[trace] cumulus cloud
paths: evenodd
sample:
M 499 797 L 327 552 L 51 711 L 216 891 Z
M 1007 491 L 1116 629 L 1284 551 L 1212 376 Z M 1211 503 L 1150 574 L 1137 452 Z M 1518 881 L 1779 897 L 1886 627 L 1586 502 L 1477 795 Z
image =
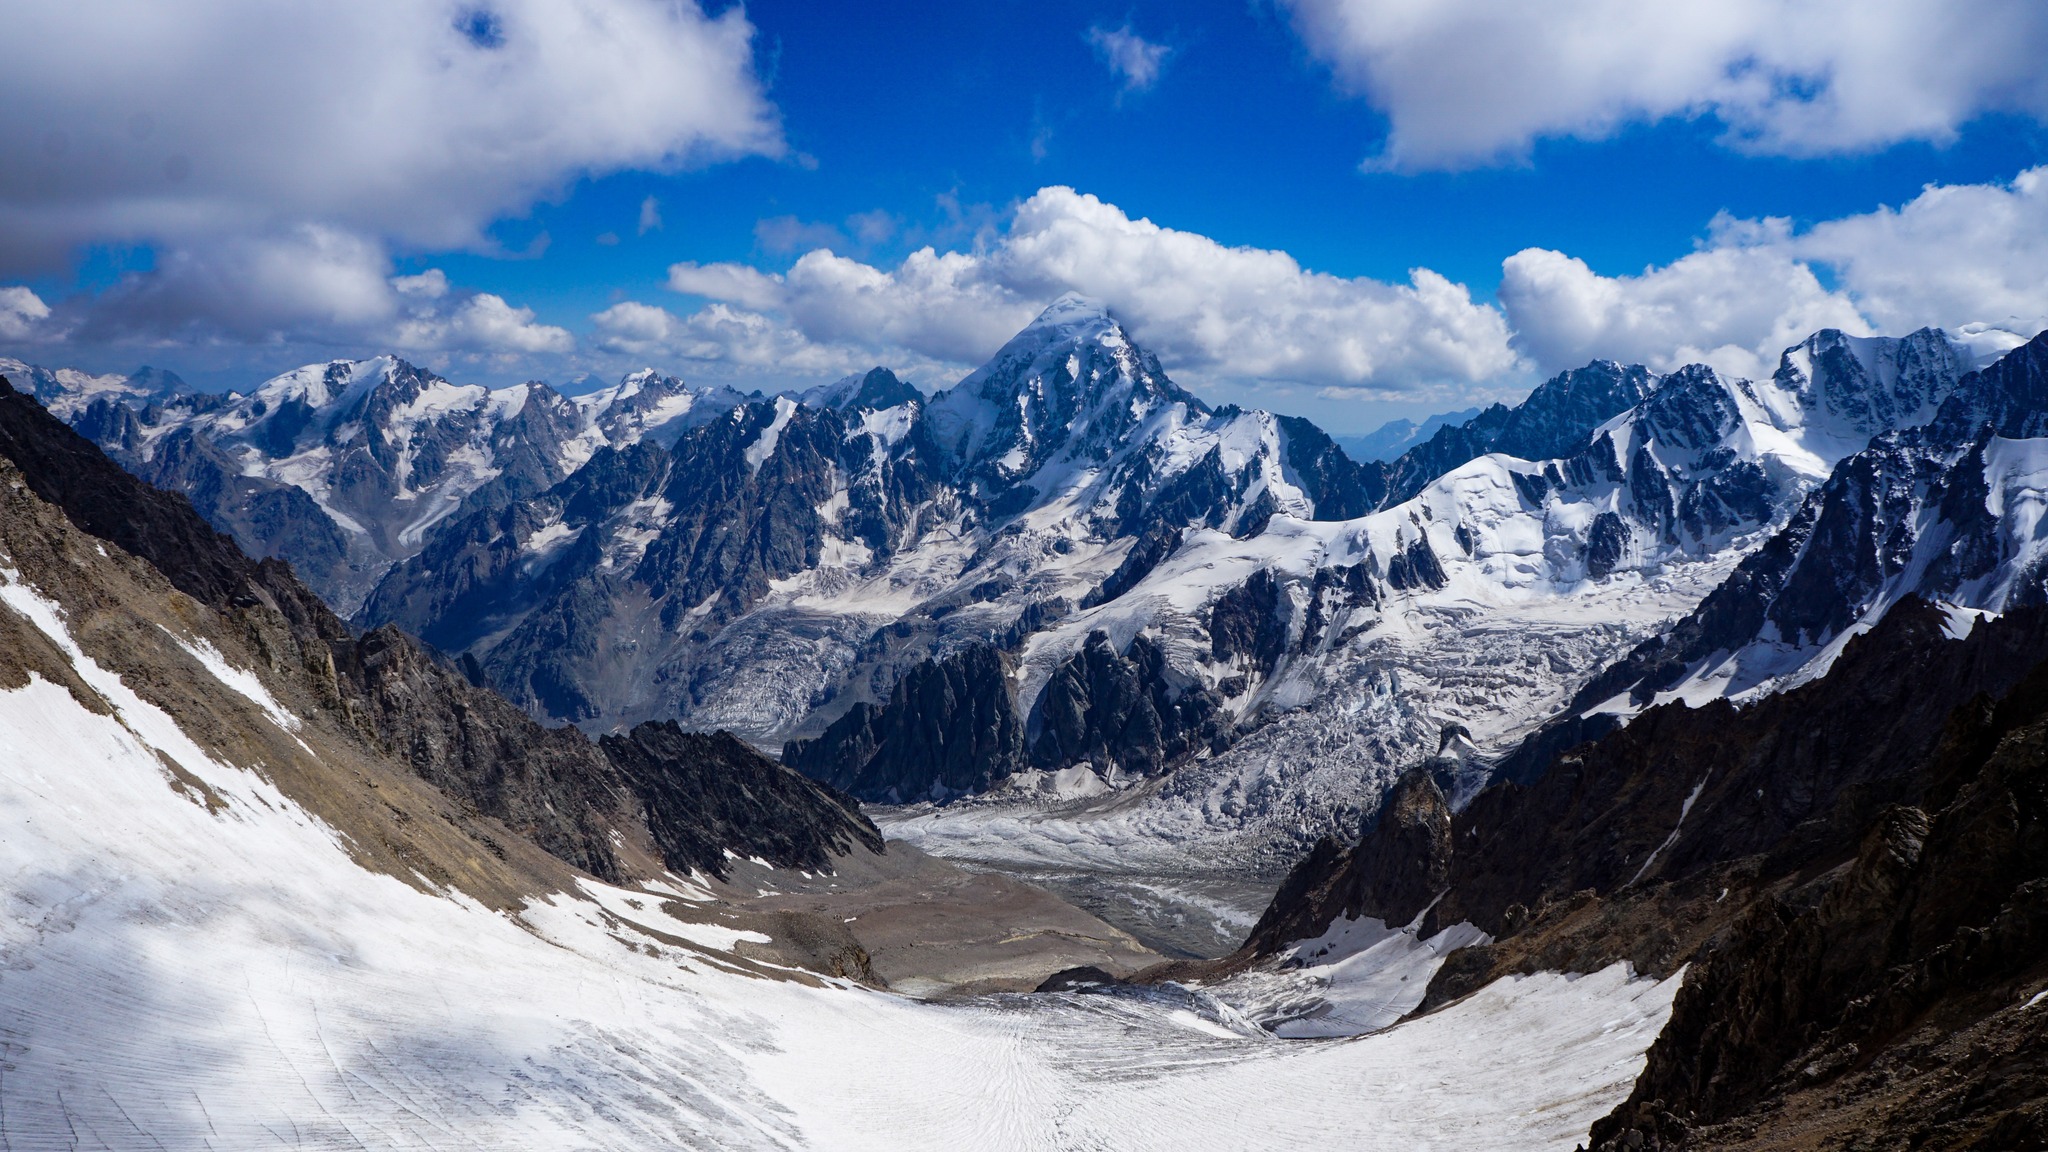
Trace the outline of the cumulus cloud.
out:
M 379 0 L 322 5 L 216 0 L 165 5 L 144 0 L 71 0 L 65 3 L 0 5 L 0 41 L 15 46 L 0 84 L 0 276 L 59 268 L 83 246 L 109 243 L 150 247 L 158 269 L 110 293 L 83 329 L 182 327 L 231 339 L 272 337 L 325 317 L 341 332 L 395 319 L 388 252 L 491 248 L 490 225 L 585 176 L 626 169 L 669 170 L 737 154 L 781 152 L 780 127 L 752 67 L 752 28 L 737 4 L 712 17 L 691 0 L 487 0 L 474 4 Z M 526 332 L 476 299 L 442 318 L 453 340 Z M 642 204 L 641 230 L 659 226 L 658 205 Z
M 1575 257 L 1547 249 L 1526 249 L 1505 260 L 1499 296 L 1515 333 L 1514 346 L 1547 372 L 1598 358 L 1640 361 L 1662 369 L 1697 360 L 1738 375 L 1755 376 L 1771 371 L 1781 350 L 1818 328 L 1898 334 L 1931 324 L 1957 333 L 1991 327 L 2025 338 L 2048 327 L 2048 167 L 2023 172 L 2009 184 L 1930 186 L 1908 203 L 1796 229 L 1785 219 L 1717 219 L 1700 250 L 1635 275 L 1601 276 Z
M 738 6 L 710 18 L 694 3 L 659 0 L 501 0 L 467 9 L 402 0 L 279 6 L 264 0 L 202 0 L 170 6 L 143 0 L 74 0 L 0 6 L 0 39 L 22 48 L 0 72 L 0 151 L 13 159 L 0 172 L 0 267 L 67 252 L 75 243 L 158 238 L 314 221 L 429 248 L 481 245 L 484 226 L 587 172 L 673 167 L 704 158 L 780 150 L 779 129 L 751 67 L 751 29 Z
M 1606 277 L 1594 273 L 1583 261 L 1557 251 L 1527 248 L 1504 261 L 1499 297 L 1516 332 L 1514 344 L 1544 370 L 1553 371 L 1599 359 L 1645 363 L 1660 371 L 1699 361 L 1736 376 L 1755 378 L 1774 367 L 1778 352 L 1821 327 L 1836 327 L 1862 336 L 1871 327 L 1850 300 L 1823 287 L 1812 270 L 1778 246 L 1714 246 L 1635 276 Z
M 1735 146 L 1774 154 L 1809 155 L 1869 149 L 1907 140 L 1946 141 L 1964 123 L 1985 112 L 2006 111 L 2048 118 L 2048 73 L 2039 63 L 2048 46 L 2048 7 L 2030 0 L 1721 0 L 1708 4 L 1646 4 L 1631 0 L 1565 0 L 1537 5 L 1515 0 L 1286 0 L 1305 43 L 1341 80 L 1388 115 L 1391 130 L 1378 164 L 1405 168 L 1454 167 L 1520 157 L 1541 137 L 1603 138 L 1630 124 L 1680 117 L 1713 116 Z
M 1957 327 L 1973 323 L 1991 324 L 2028 336 L 2048 327 L 2048 166 L 2022 172 L 2009 184 L 1931 186 L 1905 205 L 1821 223 L 1783 243 L 1799 257 L 1830 266 L 1874 323 L 1889 330 L 1931 323 Z
M 42 322 L 50 317 L 50 309 L 36 293 L 23 286 L 0 287 L 0 340 L 25 341 L 31 339 Z
M 574 347 L 574 337 L 562 327 L 536 323 L 533 309 L 513 306 L 496 294 L 476 293 L 451 308 L 414 311 L 399 321 L 389 343 L 402 351 L 456 351 L 482 353 L 512 357 L 546 353 L 566 353 Z
M 439 268 L 392 277 L 389 257 L 380 245 L 343 230 L 308 225 L 273 235 L 231 238 L 202 248 L 179 248 L 162 253 L 150 274 L 130 276 L 95 297 L 70 300 L 59 308 L 65 338 L 84 344 L 197 344 L 227 342 L 387 348 L 409 353 L 462 352 L 500 356 L 567 352 L 575 342 L 566 328 L 538 323 L 532 310 L 513 306 L 497 295 L 459 290 Z
M 1151 42 L 1136 34 L 1128 23 L 1114 30 L 1097 26 L 1091 27 L 1085 37 L 1119 81 L 1124 92 L 1140 91 L 1151 88 L 1157 81 L 1165 61 L 1171 51 L 1167 45 Z
M 810 250 L 779 275 L 742 265 L 679 263 L 668 272 L 671 289 L 773 318 L 810 346 L 859 350 L 859 359 L 910 357 L 962 369 L 983 360 L 1061 291 L 1076 290 L 1107 302 L 1141 339 L 1179 372 L 1198 378 L 1267 379 L 1399 394 L 1446 381 L 1470 384 L 1512 370 L 1517 364 L 1499 311 L 1472 300 L 1466 288 L 1421 268 L 1399 285 L 1308 271 L 1285 252 L 1225 245 L 1197 234 L 1165 228 L 1070 188 L 1050 186 L 1018 206 L 1006 231 L 969 252 L 918 249 L 893 268 L 876 267 L 823 249 Z

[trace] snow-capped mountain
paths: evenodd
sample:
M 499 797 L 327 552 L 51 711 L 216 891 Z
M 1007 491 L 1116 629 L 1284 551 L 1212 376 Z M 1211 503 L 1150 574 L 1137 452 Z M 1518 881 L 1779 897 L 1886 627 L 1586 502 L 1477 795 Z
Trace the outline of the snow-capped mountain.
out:
M 1121 793 L 1095 801 L 1074 795 L 1072 783 L 1022 774 L 983 801 L 885 816 L 894 833 L 933 849 L 1031 866 L 1180 871 L 1210 859 L 1283 861 L 1301 849 L 1301 830 L 1349 826 L 1373 805 L 1397 771 L 1457 724 L 1479 752 L 1456 780 L 1460 800 L 1485 779 L 1488 763 L 1569 704 L 1588 679 L 1695 606 L 1797 509 L 1837 461 L 1885 419 L 1916 419 L 1957 384 L 1969 356 L 1937 331 L 1859 343 L 1828 332 L 1785 354 L 1786 367 L 1769 382 L 1730 380 L 1698 365 L 1663 376 L 1601 363 L 1551 382 L 1530 398 L 1533 412 L 1570 410 L 1559 395 L 1641 388 L 1643 400 L 1595 428 L 1572 454 L 1538 462 L 1495 453 L 1456 466 L 1401 503 L 1346 522 L 1276 516 L 1262 533 L 1243 539 L 1197 529 L 1112 600 L 1078 607 L 1019 647 L 1014 675 L 1021 744 L 1032 749 L 1051 712 L 1040 688 L 1079 672 L 1095 632 L 1140 656 L 1137 639 L 1166 652 L 1168 676 L 1199 702 L 1211 698 L 1225 736 L 1150 787 L 1142 804 Z M 885 753 L 902 722 L 886 714 L 843 720 L 833 761 Z M 1109 722 L 1135 711 L 1141 728 L 1170 727 L 1107 694 L 1099 702 Z M 1890 388 L 1889 408 L 1852 403 L 1866 382 Z M 818 772 L 817 750 L 805 745 L 786 752 L 793 763 Z M 1067 797 L 1050 808 L 1019 793 L 1048 788 Z M 1015 754 L 1015 769 L 1061 767 Z M 1541 426 L 1531 415 L 1501 424 Z
M 900 672 L 939 650 L 954 650 L 1015 629 L 1034 601 L 1081 600 L 1114 573 L 1148 525 L 1205 525 L 1249 535 L 1280 508 L 1299 516 L 1354 513 L 1370 506 L 1352 465 L 1314 426 L 1261 413 L 1213 411 L 1172 384 L 1100 308 L 1067 299 L 1010 343 L 982 373 L 928 401 L 884 370 L 840 384 L 822 407 L 785 397 L 745 406 L 673 442 L 606 454 L 526 507 L 478 512 L 447 528 L 418 559 L 393 571 L 366 606 L 365 621 L 394 620 L 452 651 L 469 651 L 498 682 L 536 710 L 607 726 L 631 716 L 670 715 L 773 742 L 805 722 L 819 704 L 887 694 Z M 899 625 L 885 642 L 870 642 L 883 624 Z M 596 638 L 635 636 L 629 650 Z
M 134 377 L 122 385 L 70 397 L 58 412 L 145 479 L 189 494 L 209 518 L 254 552 L 288 558 L 324 597 L 346 611 L 354 607 L 392 563 L 418 552 L 431 530 L 469 500 L 498 506 L 546 488 L 583 465 L 600 446 L 629 444 L 649 435 L 672 437 L 746 399 L 725 389 L 696 389 L 647 369 L 630 374 L 615 386 L 570 400 L 537 382 L 499 389 L 455 384 L 393 356 L 309 365 L 269 380 L 245 395 L 139 392 Z
M 103 397 L 139 402 L 170 396 L 187 390 L 185 383 L 172 372 L 145 366 L 130 374 L 94 374 L 71 368 L 51 369 L 25 363 L 17 359 L 0 357 L 0 376 L 6 377 L 20 390 L 34 396 L 48 410 L 67 420 L 73 419 L 94 401 Z
M 2048 547 L 2041 538 L 2042 509 L 2048 502 L 2048 337 L 2043 335 L 1949 388 L 1933 387 L 1930 378 L 1948 369 L 1945 361 L 1929 366 L 1938 349 L 1901 349 L 1895 378 L 1871 371 L 1876 386 L 1862 394 L 1847 389 L 1833 407 L 1851 429 L 1893 420 L 1901 422 L 1840 462 L 1785 526 L 1668 635 L 1653 639 L 1587 687 L 1576 703 L 1580 712 L 1626 714 L 1659 699 L 1746 698 L 1823 674 L 1850 637 L 1865 631 L 1907 595 L 1949 605 L 1961 632 L 1980 614 L 2048 601 Z M 1779 375 L 1819 363 L 1808 343 Z M 1835 354 L 1868 356 L 1868 341 L 1833 350 Z
M 1304 838 L 1357 819 L 1416 746 L 1454 722 L 1494 754 L 1567 704 L 1589 677 L 1693 607 L 1870 433 L 1925 414 L 1968 368 L 1968 354 L 1936 331 L 1879 342 L 1822 333 L 1791 351 L 1771 381 L 1730 381 L 1699 365 L 1665 375 L 1602 361 L 1549 380 L 1524 401 L 1445 428 L 1389 466 L 1357 464 L 1308 421 L 1207 405 L 1177 386 L 1102 307 L 1066 297 L 956 387 L 926 399 L 880 370 L 808 394 L 745 405 L 672 441 L 610 450 L 525 505 L 466 512 L 384 580 L 361 617 L 416 630 L 536 711 L 604 729 L 656 716 L 733 730 L 866 799 L 988 798 L 895 817 L 898 832 L 941 851 L 1007 852 L 1128 868 L 1224 839 L 1231 868 L 1290 858 Z
M 1454 412 L 1432 415 L 1419 422 L 1409 418 L 1399 418 L 1386 422 L 1370 433 L 1335 437 L 1338 443 L 1353 459 L 1368 463 L 1392 461 L 1445 426 L 1465 423 L 1480 413 L 1482 409 L 1475 407 Z

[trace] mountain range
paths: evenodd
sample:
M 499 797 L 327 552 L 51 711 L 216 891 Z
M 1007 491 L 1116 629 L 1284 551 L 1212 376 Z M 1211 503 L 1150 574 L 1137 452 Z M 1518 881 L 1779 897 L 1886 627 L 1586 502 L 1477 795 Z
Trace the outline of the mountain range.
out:
M 1931 329 L 1892 340 L 1817 332 L 1782 356 L 1767 381 L 1597 362 L 1546 381 L 1524 401 L 1443 425 L 1390 461 L 1357 461 L 1305 420 L 1212 405 L 1178 387 L 1103 309 L 1061 299 L 984 368 L 927 396 L 882 368 L 796 395 L 697 390 L 649 371 L 588 397 L 460 387 L 390 357 L 301 369 L 248 394 L 213 397 L 126 377 L 22 371 L 48 405 L 0 388 L 0 726 L 63 723 L 75 746 L 6 776 L 21 882 L 7 936 L 12 1135 L 61 1134 L 76 1116 L 177 1125 L 151 1083 L 207 1092 L 224 1082 L 204 1060 L 164 1061 L 190 989 L 211 989 L 204 964 L 165 983 L 106 945 L 118 929 L 163 956 L 201 939 L 235 958 L 271 1045 L 319 1046 L 344 1084 L 288 1057 L 297 1088 L 244 1059 L 269 1100 L 383 1117 L 394 1087 L 454 1066 L 440 1049 L 420 1060 L 390 1034 L 418 997 L 316 993 L 310 1018 L 296 1008 L 301 980 L 327 989 L 397 971 L 386 933 L 432 940 L 437 963 L 490 938 L 491 962 L 408 971 L 446 1010 L 481 1020 L 459 982 L 544 953 L 563 970 L 528 981 L 543 1052 L 481 1032 L 463 1042 L 480 1069 L 517 1066 L 530 1102 L 575 1089 L 575 1131 L 654 1111 L 754 1145 L 743 1118 L 689 1085 L 720 1083 L 718 1096 L 761 1091 L 709 1054 L 621 1017 L 588 1050 L 558 1037 L 592 971 L 664 1019 L 716 974 L 896 988 L 923 995 L 1029 987 L 1029 1060 L 1210 1060 L 1233 1090 L 1296 1112 L 1322 1064 L 1397 1047 L 1329 1046 L 1247 1064 L 1227 1044 L 1386 1032 L 1409 1063 L 1456 1057 L 1433 1091 L 1520 1084 L 1494 1136 L 1619 1149 L 1834 1146 L 1878 1131 L 1915 1146 L 2033 1147 L 2047 1134 L 2034 1024 L 2047 919 L 2048 561 L 2038 543 L 2048 484 L 2048 333 L 1988 363 Z M 1139 941 L 1015 881 L 942 864 L 918 845 L 1074 890 L 1074 874 L 1119 877 L 1185 918 L 1209 877 L 1285 875 L 1260 914 L 1210 932 L 1117 914 Z M 351 622 L 293 574 L 322 517 L 351 565 L 326 570 L 363 591 Z M 100 1014 L 35 1009 L 142 986 L 120 1011 L 134 1037 L 110 1044 Z M 1130 1085 L 1091 1100 L 1088 1132 L 1130 1135 Z M 290 948 L 309 974 L 256 982 L 250 957 Z M 354 893 L 359 870 L 413 894 L 352 895 L 345 915 L 308 889 Z M 1454 1038 L 1509 1033 L 1530 1038 L 1522 1064 Z M 270 533 L 269 560 L 214 532 Z M 255 1095 L 221 1121 L 272 1124 Z M 1197 1058 L 1159 1027 L 1193 1028 L 1207 1047 Z M 888 1075 L 841 1070 L 886 1096 Z
M 393 624 L 424 639 L 535 715 L 609 733 L 654 719 L 731 732 L 867 802 L 950 801 L 891 826 L 935 851 L 1179 870 L 1196 860 L 1242 872 L 1281 869 L 1319 835 L 1368 815 L 1409 750 L 1455 725 L 1473 750 L 1462 797 L 1538 728 L 1651 657 L 1674 620 L 1713 610 L 1715 589 L 1785 550 L 1840 466 L 1937 417 L 1976 364 L 1970 351 L 1933 329 L 1890 340 L 1823 331 L 1785 352 L 1770 380 L 1733 380 L 1699 364 L 1667 373 L 1600 361 L 1547 380 L 1522 401 L 1446 423 L 1390 461 L 1356 461 L 1307 420 L 1207 404 L 1180 388 L 1099 304 L 1065 297 L 955 387 L 927 396 L 882 368 L 801 394 L 753 398 L 638 371 L 613 388 L 568 400 L 544 386 L 460 387 L 392 358 L 302 368 L 238 397 L 107 392 L 70 409 L 72 423 L 141 476 L 180 491 L 254 552 L 285 557 L 362 628 Z M 1774 677 L 1801 661 L 1772 633 Z

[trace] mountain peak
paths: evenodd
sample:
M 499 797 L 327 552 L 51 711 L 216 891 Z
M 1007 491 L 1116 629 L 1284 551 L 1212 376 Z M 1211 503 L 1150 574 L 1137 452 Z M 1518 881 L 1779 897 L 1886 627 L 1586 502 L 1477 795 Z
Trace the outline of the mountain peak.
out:
M 1116 323 L 1106 303 L 1078 292 L 1068 291 L 1055 299 L 1027 326 L 1026 331 L 1047 327 L 1060 327 L 1093 321 Z

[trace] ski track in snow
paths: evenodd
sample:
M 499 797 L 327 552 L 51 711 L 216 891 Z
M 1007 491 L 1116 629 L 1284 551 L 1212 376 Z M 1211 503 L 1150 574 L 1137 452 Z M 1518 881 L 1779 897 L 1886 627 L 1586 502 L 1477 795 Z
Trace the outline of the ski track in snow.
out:
M 435 895 L 354 865 L 340 836 L 254 773 L 216 762 L 162 713 L 76 649 L 56 606 L 10 578 L 0 596 L 53 639 L 117 714 L 97 715 L 43 678 L 0 695 L 0 1143 L 6 1148 L 605 1149 L 1240 1149 L 1373 1140 L 1404 1148 L 1568 1148 L 1629 1089 L 1678 983 L 1630 979 L 1624 967 L 1582 977 L 1542 975 L 1500 982 L 1444 1012 L 1359 1039 L 1308 1043 L 1239 1034 L 1184 1009 L 1121 996 L 1008 996 L 938 1007 L 853 987 L 814 988 L 723 973 L 707 960 L 741 934 L 681 924 L 653 900 L 591 883 L 503 915 L 456 894 Z M 173 786 L 161 755 L 206 784 L 224 804 L 217 812 Z M 633 931 L 635 924 L 694 941 L 694 951 Z

